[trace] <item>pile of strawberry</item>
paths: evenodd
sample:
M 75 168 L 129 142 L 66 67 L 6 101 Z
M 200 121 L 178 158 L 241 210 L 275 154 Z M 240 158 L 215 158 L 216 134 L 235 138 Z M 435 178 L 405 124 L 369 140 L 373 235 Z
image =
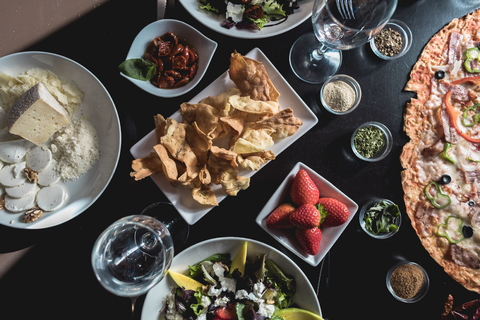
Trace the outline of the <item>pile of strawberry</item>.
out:
M 266 222 L 267 227 L 274 229 L 291 229 L 296 228 L 295 233 L 296 239 L 305 251 L 310 255 L 314 255 L 318 252 L 322 236 L 321 228 L 325 228 L 338 226 L 344 223 L 348 220 L 349 212 L 345 204 L 333 198 L 324 197 L 320 197 L 320 191 L 306 171 L 301 168 L 297 173 L 292 184 L 290 191 L 290 197 L 295 206 L 290 203 L 283 203 L 270 213 Z

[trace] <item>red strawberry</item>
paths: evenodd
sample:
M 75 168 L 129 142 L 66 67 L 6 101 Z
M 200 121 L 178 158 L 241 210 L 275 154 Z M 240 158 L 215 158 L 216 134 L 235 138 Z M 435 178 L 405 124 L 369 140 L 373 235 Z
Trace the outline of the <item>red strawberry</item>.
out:
M 322 207 L 326 211 L 327 215 L 321 223 L 321 227 L 329 227 L 338 226 L 344 223 L 348 220 L 349 214 L 347 206 L 341 202 L 335 199 L 331 198 L 321 198 L 317 200 L 317 205 L 321 205 L 318 210 L 322 211 Z
M 295 211 L 295 207 L 289 203 L 285 203 L 280 205 L 275 209 L 270 214 L 267 218 L 266 222 L 266 226 L 273 229 L 282 229 L 293 228 L 294 226 L 290 221 L 290 215 Z
M 298 228 L 295 233 L 297 240 L 305 251 L 310 255 L 314 255 L 318 252 L 322 236 L 322 232 L 319 228 L 315 227 L 316 228 L 304 229 Z
M 308 203 L 302 205 L 295 210 L 290 216 L 290 222 L 295 226 L 300 228 L 307 229 L 318 227 L 320 223 L 321 219 L 320 213 L 316 206 Z
M 301 205 L 306 203 L 315 204 L 319 197 L 319 191 L 317 187 L 311 178 L 305 170 L 300 169 L 297 173 L 293 181 L 290 191 L 290 195 L 293 202 L 297 205 Z

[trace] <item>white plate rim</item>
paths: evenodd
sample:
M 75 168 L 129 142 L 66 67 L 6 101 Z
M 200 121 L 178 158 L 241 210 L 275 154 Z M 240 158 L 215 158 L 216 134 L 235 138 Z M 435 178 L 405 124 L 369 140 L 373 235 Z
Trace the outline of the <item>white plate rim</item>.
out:
M 198 21 L 212 30 L 224 35 L 231 37 L 243 39 L 259 39 L 276 36 L 286 32 L 296 27 L 311 17 L 314 1 L 315 0 L 299 0 L 300 7 L 291 15 L 289 15 L 286 21 L 276 26 L 264 27 L 261 31 L 255 30 L 235 29 L 237 28 L 228 29 L 221 27 L 222 18 L 214 13 L 203 10 L 198 7 L 198 0 L 178 0 L 187 11 L 191 15 Z
M 303 125 L 299 129 L 293 136 L 278 141 L 271 149 L 275 153 L 276 157 L 290 145 L 296 141 L 308 131 L 315 126 L 318 121 L 317 117 L 293 89 L 258 47 L 248 52 L 245 56 L 259 61 L 263 63 L 272 81 L 281 94 L 279 101 L 282 108 L 290 107 L 294 110 L 294 115 L 298 117 L 303 121 Z M 155 174 L 150 176 L 188 224 L 193 225 L 211 210 L 216 207 L 210 206 L 206 206 L 196 203 L 191 196 L 188 190 L 173 187 L 162 174 Z M 156 138 L 155 129 L 154 129 L 130 148 L 130 152 L 135 159 L 147 156 L 153 151 L 153 147 L 156 143 Z M 190 100 L 190 103 L 196 103 L 210 94 L 205 94 L 214 87 L 217 95 L 223 91 L 219 86 L 225 87 L 225 90 L 234 85 L 228 76 L 228 71 L 225 72 L 196 96 Z M 220 186 L 213 186 L 212 190 L 216 193 L 219 206 L 221 201 L 227 197 L 227 194 L 222 190 Z M 239 175 L 251 177 L 258 171 L 241 171 Z M 178 110 L 170 117 L 178 121 L 181 121 L 180 111 Z M 288 101 L 293 99 L 296 102 L 288 105 L 283 105 L 282 101 Z M 268 165 L 268 163 L 259 168 L 259 170 Z M 237 196 L 242 196 L 242 191 Z M 303 115 L 301 118 L 299 112 Z
M 302 162 L 298 162 L 293 168 L 265 205 L 256 218 L 256 223 L 271 236 L 297 256 L 306 262 L 313 266 L 317 266 L 323 259 L 330 250 L 346 228 L 353 219 L 358 210 L 358 205 L 351 199 L 331 183 Z M 344 224 L 336 227 L 322 229 L 322 239 L 320 243 L 320 248 L 316 255 L 309 255 L 303 250 L 296 240 L 294 235 L 287 230 L 277 229 L 271 229 L 266 226 L 266 218 L 275 208 L 281 204 L 283 200 L 288 194 L 288 189 L 296 174 L 301 169 L 306 170 L 317 186 L 321 183 L 320 196 L 330 197 L 335 198 L 345 204 L 349 211 L 349 218 Z
M 173 261 L 170 270 L 186 274 L 189 266 L 216 253 L 230 253 L 232 259 L 238 250 L 245 241 L 254 246 L 253 253 L 247 251 L 247 255 L 258 253 L 268 253 L 267 259 L 274 254 L 273 259 L 282 269 L 286 273 L 293 275 L 292 270 L 296 272 L 295 278 L 296 282 L 297 290 L 293 301 L 302 308 L 318 314 L 322 315 L 320 304 L 311 283 L 300 267 L 293 262 L 289 257 L 277 249 L 269 245 L 253 239 L 237 237 L 220 237 L 203 241 L 192 246 L 184 250 L 173 258 Z M 141 320 L 157 320 L 159 311 L 163 305 L 163 300 L 165 296 L 175 284 L 168 275 L 155 286 L 147 293 L 143 306 L 141 316 Z M 299 291 L 303 297 L 305 296 L 310 297 L 310 303 L 306 303 L 304 299 L 296 300 L 295 298 Z M 278 259 L 283 260 L 282 262 L 276 260 Z M 255 248 L 261 248 L 261 251 Z M 300 290 L 306 290 L 302 293 Z

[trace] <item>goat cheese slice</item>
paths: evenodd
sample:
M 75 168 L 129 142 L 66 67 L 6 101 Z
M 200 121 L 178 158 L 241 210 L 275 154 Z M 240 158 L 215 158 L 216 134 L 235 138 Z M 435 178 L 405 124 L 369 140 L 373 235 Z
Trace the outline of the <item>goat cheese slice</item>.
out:
M 43 146 L 36 146 L 26 154 L 26 166 L 34 171 L 39 172 L 43 171 L 49 166 L 52 161 L 52 153 L 47 147 Z
M 35 205 L 35 199 L 39 188 L 36 188 L 35 192 L 33 192 L 26 196 L 22 198 L 14 198 L 10 196 L 7 194 L 5 197 L 5 208 L 10 211 L 13 212 L 20 212 L 25 211 L 31 209 L 36 206 Z
M 36 200 L 38 207 L 45 211 L 52 211 L 57 209 L 61 207 L 66 199 L 67 194 L 62 186 L 58 185 L 43 188 L 38 192 Z
M 29 195 L 37 189 L 37 183 L 33 182 L 31 182 L 27 180 L 22 184 L 20 186 L 12 187 L 6 187 L 5 190 L 6 194 L 14 198 L 22 198 Z
M 17 135 L 37 145 L 44 143 L 57 131 L 71 122 L 68 112 L 65 109 L 48 91 L 43 84 L 38 83 L 26 92 L 19 98 L 14 103 L 9 109 L 7 115 L 7 123 L 10 133 Z
M 7 163 L 17 163 L 23 160 L 25 156 L 30 149 L 34 144 L 26 140 L 22 139 L 17 139 L 15 140 L 0 142 L 0 160 Z
M 0 184 L 6 187 L 16 187 L 24 184 L 27 178 L 23 171 L 25 168 L 25 162 L 19 162 L 21 163 L 4 166 L 0 171 Z
M 53 185 L 60 181 L 60 176 L 57 172 L 56 168 L 57 162 L 53 159 L 48 167 L 44 170 L 38 173 L 38 179 L 37 183 L 41 186 L 46 187 Z

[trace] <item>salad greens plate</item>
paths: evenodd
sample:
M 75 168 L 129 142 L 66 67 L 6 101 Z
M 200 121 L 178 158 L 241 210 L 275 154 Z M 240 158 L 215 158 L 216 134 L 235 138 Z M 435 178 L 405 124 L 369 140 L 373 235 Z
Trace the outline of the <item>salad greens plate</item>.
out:
M 178 0 L 183 6 L 194 18 L 207 27 L 219 33 L 232 37 L 246 39 L 258 39 L 270 37 L 278 35 L 288 31 L 294 28 L 302 23 L 311 16 L 314 0 L 299 0 L 298 3 L 300 7 L 292 14 L 288 16 L 286 21 L 277 25 L 272 25 L 276 22 L 272 22 L 270 26 L 267 25 L 260 30 L 238 29 L 234 27 L 229 29 L 220 26 L 225 19 L 225 14 L 220 14 L 220 15 L 210 11 L 200 9 L 197 0 Z
M 296 282 L 296 292 L 293 298 L 293 303 L 299 307 L 315 313 L 321 315 L 321 308 L 314 290 L 310 282 L 301 269 L 290 259 L 286 255 L 274 248 L 261 242 L 255 240 L 244 238 L 224 237 L 204 241 L 193 246 L 183 251 L 174 258 L 170 270 L 179 273 L 188 274 L 189 266 L 197 263 L 217 253 L 229 253 L 232 259 L 245 242 L 248 241 L 247 257 L 252 257 L 258 254 L 267 253 L 267 258 L 272 260 L 281 268 L 283 272 L 295 278 Z M 141 320 L 159 320 L 159 312 L 163 306 L 166 295 L 171 292 L 171 288 L 177 286 L 168 274 L 163 280 L 149 291 L 145 299 L 142 311 Z

